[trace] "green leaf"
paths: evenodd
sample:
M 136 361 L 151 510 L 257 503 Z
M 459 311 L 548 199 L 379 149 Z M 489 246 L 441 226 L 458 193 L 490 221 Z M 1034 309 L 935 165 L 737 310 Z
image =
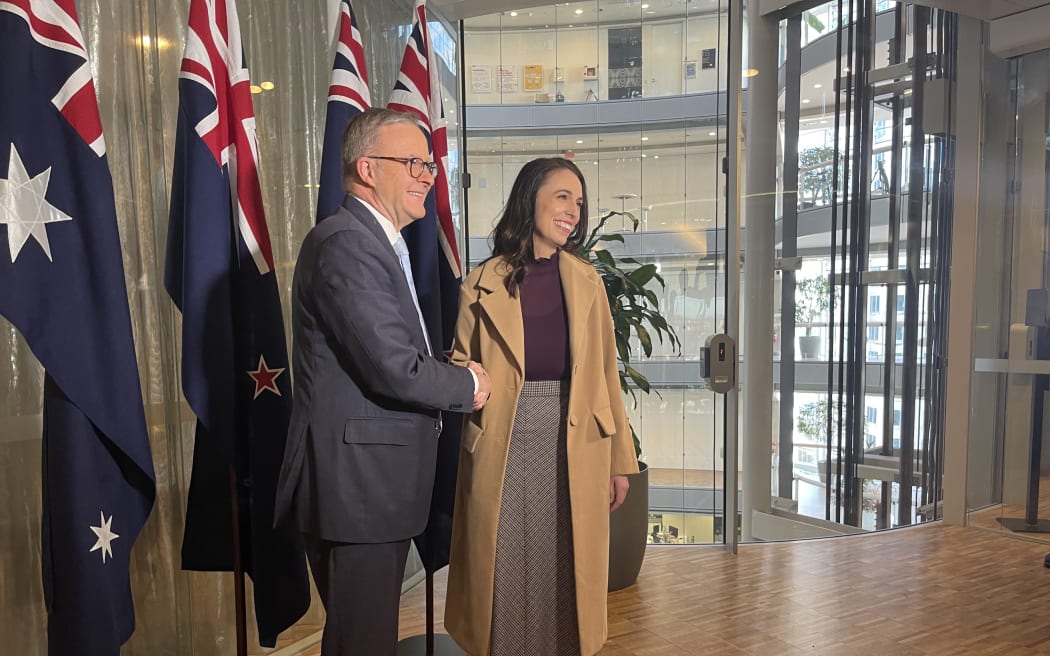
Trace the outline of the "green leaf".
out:
M 656 264 L 647 264 L 637 268 L 628 274 L 628 278 L 636 285 L 643 288 L 653 277 L 656 273 Z
M 810 12 L 806 11 L 804 15 L 809 26 L 819 33 L 823 33 L 825 29 L 825 25 L 817 16 Z
M 635 330 L 640 343 L 646 356 L 651 356 L 652 352 L 652 340 L 648 331 L 641 325 L 636 325 Z
M 625 365 L 626 372 L 633 383 L 645 393 L 650 393 L 650 385 L 648 379 L 645 375 L 628 365 Z

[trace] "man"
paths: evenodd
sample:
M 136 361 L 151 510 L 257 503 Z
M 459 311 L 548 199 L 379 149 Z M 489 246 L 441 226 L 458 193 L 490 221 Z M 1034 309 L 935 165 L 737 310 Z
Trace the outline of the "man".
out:
M 294 274 L 292 307 L 294 406 L 277 496 L 277 522 L 290 510 L 304 535 L 308 559 L 327 615 L 322 642 L 323 656 L 395 655 L 400 591 L 410 539 L 424 530 L 430 504 L 442 410 L 464 412 L 482 407 L 489 394 L 490 381 L 480 365 L 452 366 L 432 357 L 411 280 L 411 271 L 400 229 L 425 215 L 424 201 L 434 181 L 426 138 L 412 116 L 386 109 L 370 109 L 352 120 L 344 134 L 342 149 L 343 178 L 347 194 L 341 207 L 311 230 L 303 243 Z

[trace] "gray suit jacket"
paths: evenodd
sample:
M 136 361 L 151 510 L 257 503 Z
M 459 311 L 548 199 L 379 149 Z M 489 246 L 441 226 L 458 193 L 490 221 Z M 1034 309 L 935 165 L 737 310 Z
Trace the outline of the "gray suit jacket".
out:
M 447 364 L 428 356 L 416 309 L 397 257 L 377 220 L 359 201 L 347 195 L 342 207 L 308 232 L 300 251 L 293 278 L 292 305 L 294 406 L 277 492 L 275 522 L 281 522 L 292 512 L 301 531 L 330 541 L 366 543 L 405 540 L 422 532 L 427 520 L 435 471 L 440 411 L 470 411 L 475 388 L 468 369 Z

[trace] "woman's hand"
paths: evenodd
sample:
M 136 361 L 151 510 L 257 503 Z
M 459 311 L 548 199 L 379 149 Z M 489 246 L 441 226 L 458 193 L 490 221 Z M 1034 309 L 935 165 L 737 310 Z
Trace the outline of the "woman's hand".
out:
M 491 388 L 491 382 L 487 373 L 481 365 L 473 361 L 469 361 L 466 366 L 469 369 L 475 374 L 478 382 L 478 389 L 474 397 L 472 410 L 476 412 L 483 408 L 490 396 Z
M 610 506 L 610 512 L 614 511 L 622 505 L 627 495 L 629 488 L 629 482 L 627 476 L 621 475 L 615 475 L 610 478 L 609 496 Z

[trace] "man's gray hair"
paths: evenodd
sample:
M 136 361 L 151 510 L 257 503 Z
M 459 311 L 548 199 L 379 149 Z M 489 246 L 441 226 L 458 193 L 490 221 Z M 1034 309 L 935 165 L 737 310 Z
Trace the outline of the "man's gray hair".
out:
M 349 178 L 357 179 L 356 166 L 357 160 L 366 155 L 377 154 L 372 152 L 375 146 L 378 130 L 384 126 L 403 123 L 412 125 L 423 130 L 419 121 L 414 115 L 385 108 L 370 108 L 360 114 L 349 122 L 343 134 L 342 143 L 342 173 L 343 179 Z M 382 156 L 387 153 L 377 153 Z

